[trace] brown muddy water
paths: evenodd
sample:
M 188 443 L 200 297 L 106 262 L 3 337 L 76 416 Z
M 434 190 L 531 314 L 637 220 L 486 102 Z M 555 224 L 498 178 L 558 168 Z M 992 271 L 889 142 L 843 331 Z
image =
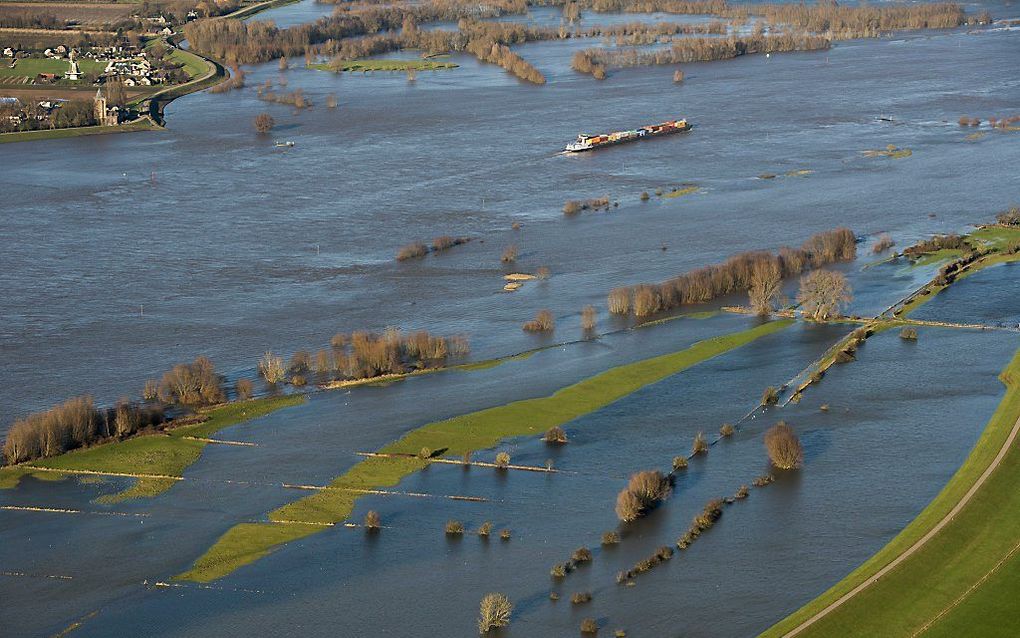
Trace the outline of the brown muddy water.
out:
M 840 43 L 830 51 L 685 65 L 686 83 L 674 86 L 671 67 L 622 70 L 601 83 L 569 71 L 570 54 L 590 42 L 533 42 L 518 49 L 549 78 L 545 87 L 522 84 L 496 67 L 455 55 L 459 69 L 416 76 L 286 71 L 287 88 L 303 88 L 316 107 L 301 113 L 257 100 L 253 88 L 226 94 L 198 93 L 170 105 L 166 132 L 0 146 L 0 226 L 4 255 L 0 276 L 0 425 L 77 392 L 93 392 L 102 403 L 132 393 L 171 364 L 206 353 L 230 376 L 250 375 L 261 352 L 323 347 L 334 332 L 393 325 L 469 335 L 477 359 L 580 337 L 579 309 L 594 302 L 603 332 L 627 325 L 606 316 L 603 296 L 612 286 L 658 280 L 742 250 L 796 244 L 814 232 L 846 224 L 869 239 L 888 231 L 902 247 L 932 232 L 963 231 L 1017 199 L 1018 137 L 996 131 L 969 142 L 958 117 L 1012 114 L 1020 102 L 1015 31 L 984 28 Z M 611 502 L 631 471 L 668 465 L 700 429 L 710 432 L 752 410 L 763 388 L 791 378 L 844 333 L 844 328 L 795 326 L 690 369 L 567 425 L 572 443 L 556 452 L 531 439 L 505 442 L 516 463 L 543 464 L 550 455 L 565 474 L 547 475 L 435 466 L 402 482 L 400 490 L 485 496 L 486 504 L 379 496 L 360 500 L 352 521 L 376 508 L 389 528 L 369 542 L 359 530 L 336 528 L 297 542 L 209 587 L 151 588 L 183 570 L 227 529 L 301 496 L 280 483 L 325 483 L 370 451 L 429 421 L 552 391 L 613 366 L 683 348 L 699 339 L 749 327 L 754 319 L 726 315 L 679 321 L 550 350 L 486 370 L 431 375 L 388 386 L 319 393 L 308 403 L 226 430 L 221 438 L 257 442 L 259 447 L 209 446 L 181 483 L 158 498 L 104 506 L 91 501 L 126 483 L 30 482 L 0 493 L 0 504 L 148 514 L 134 517 L 0 511 L 0 572 L 0 593 L 0 626 L 15 636 L 47 636 L 96 611 L 73 635 L 240 636 L 256 633 L 342 636 L 474 635 L 478 600 L 486 591 L 504 591 L 518 604 L 508 636 L 572 636 L 586 615 L 634 636 L 752 636 L 821 592 L 887 542 L 932 498 L 962 461 L 1003 393 L 996 376 L 1018 345 L 1015 333 L 923 329 L 917 343 L 901 342 L 892 331 L 869 340 L 853 364 L 835 367 L 801 404 L 757 415 L 680 477 L 673 499 L 640 523 L 621 529 L 625 541 L 614 549 L 598 549 L 599 533 L 616 527 Z M 795 425 L 806 447 L 806 467 L 727 509 L 720 523 L 683 554 L 622 588 L 614 574 L 676 539 L 708 498 L 729 494 L 765 470 L 760 433 L 780 417 Z M 926 319 L 1017 322 L 1014 267 L 1004 265 L 967 279 L 918 311 Z M 856 291 L 852 314 L 876 314 L 932 275 L 933 268 L 871 267 L 864 243 L 858 261 L 844 267 Z M 693 133 L 569 158 L 556 154 L 577 132 L 628 128 L 681 116 L 695 122 Z M 392 260 L 401 244 L 443 234 L 474 236 L 467 245 L 411 264 Z M 499 255 L 509 243 L 521 246 L 518 272 L 548 266 L 553 278 L 503 294 Z M 447 541 L 440 530 L 448 517 L 514 529 L 511 542 Z M 595 561 L 555 586 L 547 572 L 582 544 L 595 549 Z M 562 218 L 563 200 L 608 195 L 621 204 L 610 212 Z M 556 334 L 544 340 L 521 333 L 519 324 L 546 306 L 558 317 Z M 299 24 L 324 10 L 305 1 L 258 17 Z M 639 202 L 640 193 L 690 183 L 702 188 L 694 195 Z M 866 158 L 860 152 L 891 144 L 914 151 L 901 160 Z M 250 121 L 265 110 L 280 124 L 269 138 L 257 138 Z M 281 76 L 274 63 L 250 68 L 249 88 Z M 1017 7 L 982 3 L 998 18 L 1018 17 Z M 573 608 L 570 593 L 592 590 L 593 603 Z M 533 10 L 533 22 L 557 24 L 554 12 Z M 323 106 L 330 92 L 341 101 L 335 112 Z M 274 149 L 275 139 L 295 141 L 292 149 Z M 585 16 L 607 22 L 641 16 Z

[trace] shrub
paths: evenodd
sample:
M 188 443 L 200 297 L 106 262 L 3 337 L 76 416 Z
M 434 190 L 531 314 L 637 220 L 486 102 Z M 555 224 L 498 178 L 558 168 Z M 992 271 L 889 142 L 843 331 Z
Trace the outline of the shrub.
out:
M 271 385 L 276 384 L 284 378 L 285 374 L 284 364 L 282 359 L 271 352 L 267 351 L 259 361 L 257 366 L 259 374 Z
M 771 474 L 765 474 L 755 478 L 752 484 L 756 487 L 763 487 L 768 485 L 775 481 L 775 477 Z
M 568 439 L 566 434 L 562 427 L 558 426 L 553 426 L 547 431 L 543 437 L 543 441 L 550 444 L 564 444 L 568 442 Z
M 426 447 L 422 447 L 418 453 L 418 458 L 423 459 L 427 459 L 432 458 L 433 452 L 430 448 Z
M 586 618 L 580 622 L 580 632 L 583 634 L 598 634 L 599 626 L 596 620 L 592 618 Z
M 511 529 L 505 528 L 500 530 L 500 537 L 502 541 L 509 541 L 511 538 Z
M 455 237 L 444 235 L 434 239 L 431 247 L 434 252 L 439 252 L 444 251 L 456 246 L 464 244 L 470 241 L 470 237 Z
M 544 309 L 537 312 L 534 319 L 523 324 L 522 329 L 529 332 L 546 332 L 554 329 L 555 321 L 551 311 Z
M 594 306 L 588 305 L 583 308 L 581 315 L 581 324 L 582 330 L 589 332 L 594 330 L 596 326 L 596 322 L 597 312 Z
M 732 436 L 735 432 L 734 426 L 728 423 L 724 423 L 720 428 L 720 435 L 723 437 L 728 437 Z
M 555 592 L 550 592 L 549 597 L 550 601 L 555 602 L 559 600 L 559 594 Z
M 343 333 L 336 333 L 330 340 L 331 346 L 335 349 L 343 349 L 347 344 L 349 340 L 347 335 Z
M 220 402 L 224 400 L 224 395 L 221 386 L 221 379 L 215 371 L 213 364 L 208 358 L 199 356 L 190 364 L 179 364 L 163 375 L 158 388 L 158 397 L 162 402 L 191 406 L 206 405 Z
M 650 199 L 650 195 L 647 191 L 643 191 L 640 195 L 640 199 L 642 202 L 647 201 Z
M 636 473 L 632 475 L 627 485 L 618 495 L 616 505 L 616 513 L 621 520 L 629 522 L 637 519 L 668 496 L 671 490 L 669 479 L 656 470 L 649 470 Z
M 685 470 L 688 466 L 688 458 L 685 456 L 675 456 L 672 461 L 672 467 L 674 471 Z
M 763 393 L 761 401 L 761 405 L 766 406 L 777 405 L 779 398 L 779 393 L 778 389 L 772 386 L 768 386 Z
M 243 378 L 237 380 L 235 384 L 235 393 L 238 401 L 247 401 L 253 396 L 253 383 L 248 379 Z
M 733 498 L 740 499 L 746 499 L 749 495 L 749 487 L 746 485 L 741 485 L 738 489 Z
M 507 626 L 510 622 L 513 605 L 507 596 L 501 593 L 490 593 L 483 597 L 480 604 L 480 616 L 478 625 L 480 633 L 486 633 L 496 628 Z
M 576 563 L 591 562 L 593 557 L 591 552 L 588 548 L 582 546 L 577 549 L 572 553 L 571 560 Z
M 379 514 L 374 510 L 367 512 L 364 519 L 364 527 L 369 530 L 378 530 L 381 526 L 381 520 Z
M 692 453 L 695 455 L 706 454 L 709 450 L 709 445 L 704 432 L 700 431 L 695 435 L 692 447 Z
M 415 241 L 400 248 L 396 255 L 396 260 L 401 261 L 424 257 L 428 252 L 428 247 L 423 243 L 419 241 Z
M 895 245 L 895 243 L 889 235 L 885 233 L 881 234 L 872 248 L 872 253 L 877 254 L 882 253 Z
M 485 521 L 479 528 L 477 534 L 481 537 L 488 538 L 492 529 L 493 525 L 490 521 Z
M 918 337 L 917 329 L 910 327 L 906 327 L 901 330 L 900 335 L 899 335 L 901 339 L 907 340 L 916 341 Z
M 145 401 L 155 401 L 158 397 L 158 382 L 154 379 L 150 379 L 145 382 L 143 389 L 142 396 Z
M 849 363 L 856 360 L 852 349 L 848 348 L 838 352 L 835 357 L 834 362 L 837 364 L 844 364 Z
M 620 536 L 618 532 L 614 531 L 607 531 L 602 534 L 601 539 L 601 545 L 612 545 L 620 543 Z
M 462 535 L 464 531 L 464 526 L 462 522 L 456 520 L 450 519 L 445 525 L 444 530 L 447 535 Z
M 502 451 L 497 454 L 495 458 L 495 463 L 500 469 L 504 469 L 508 467 L 510 463 L 511 458 L 508 452 Z
M 803 461 L 803 451 L 800 441 L 791 427 L 781 420 L 766 432 L 764 437 L 765 445 L 770 460 L 776 468 L 788 470 L 800 467 Z
M 568 200 L 563 207 L 563 213 L 568 216 L 575 215 L 581 211 L 581 202 L 574 200 Z
M 590 602 L 592 599 L 592 594 L 589 592 L 576 592 L 572 595 L 571 600 L 572 604 L 582 604 Z
M 518 248 L 516 245 L 512 245 L 505 248 L 501 256 L 501 261 L 504 263 L 511 263 L 515 262 L 518 256 Z
M 254 127 L 259 134 L 265 134 L 272 130 L 275 125 L 275 121 L 270 114 L 264 112 L 257 115 L 254 120 Z
M 305 351 L 297 351 L 292 356 L 288 369 L 292 372 L 304 372 L 311 369 L 311 356 L 309 352 Z
M 551 577 L 556 578 L 564 578 L 568 572 L 568 566 L 564 563 L 558 563 L 551 568 L 550 573 Z
M 306 385 L 307 381 L 305 376 L 301 375 L 295 375 L 290 378 L 290 382 L 292 386 L 298 387 L 302 387 Z
M 536 277 L 540 280 L 547 280 L 551 275 L 550 269 L 545 266 L 540 266 L 535 273 Z
M 614 314 L 626 314 L 630 312 L 631 306 L 631 297 L 629 288 L 614 288 L 609 294 L 607 299 L 609 311 Z

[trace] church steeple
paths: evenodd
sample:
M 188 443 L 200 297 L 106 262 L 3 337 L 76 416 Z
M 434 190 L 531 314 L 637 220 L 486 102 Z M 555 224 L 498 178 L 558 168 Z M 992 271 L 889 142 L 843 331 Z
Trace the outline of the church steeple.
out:
M 107 99 L 103 96 L 101 88 L 99 88 L 94 98 L 94 117 L 98 125 L 102 126 L 107 125 Z

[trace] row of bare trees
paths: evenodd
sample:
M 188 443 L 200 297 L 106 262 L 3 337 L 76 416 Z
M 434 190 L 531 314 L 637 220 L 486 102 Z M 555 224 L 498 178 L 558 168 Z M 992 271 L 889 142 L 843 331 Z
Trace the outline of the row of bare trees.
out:
M 753 251 L 737 254 L 723 263 L 703 267 L 683 274 L 658 284 L 646 284 L 617 288 L 609 292 L 608 303 L 610 312 L 617 314 L 632 313 L 637 316 L 644 316 L 694 303 L 703 303 L 724 295 L 767 287 L 773 295 L 778 284 L 765 282 L 774 280 L 777 273 L 781 279 L 797 275 L 810 268 L 816 268 L 831 263 L 852 260 L 856 255 L 856 236 L 845 227 L 812 235 L 799 249 L 784 247 L 776 254 L 765 251 Z
M 163 409 L 158 406 L 143 406 L 124 400 L 111 409 L 96 409 L 90 396 L 79 396 L 71 399 L 48 410 L 32 414 L 14 422 L 7 434 L 3 448 L 3 458 L 8 465 L 61 454 L 67 451 L 113 438 L 124 438 L 136 433 L 140 430 L 164 421 Z

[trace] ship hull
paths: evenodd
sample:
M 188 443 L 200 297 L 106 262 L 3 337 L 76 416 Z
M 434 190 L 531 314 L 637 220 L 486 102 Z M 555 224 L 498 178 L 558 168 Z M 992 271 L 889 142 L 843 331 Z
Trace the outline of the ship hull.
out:
M 576 144 L 570 144 L 565 148 L 565 152 L 573 154 L 587 152 L 607 147 L 639 141 L 650 138 L 670 135 L 687 132 L 691 131 L 692 125 L 686 123 L 681 127 L 673 127 L 657 131 L 647 131 L 646 133 L 617 139 L 607 140 L 586 145 Z

